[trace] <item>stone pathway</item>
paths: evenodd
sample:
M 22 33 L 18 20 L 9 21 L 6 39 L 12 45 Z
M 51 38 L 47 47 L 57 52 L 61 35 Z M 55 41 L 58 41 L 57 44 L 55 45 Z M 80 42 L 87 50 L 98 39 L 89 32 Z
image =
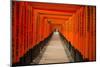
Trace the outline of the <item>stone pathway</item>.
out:
M 39 64 L 43 64 L 54 63 L 60 63 L 67 62 L 71 62 L 71 61 L 68 57 L 70 56 L 66 54 L 65 50 L 63 45 L 65 45 L 61 42 L 63 41 L 61 40 L 58 32 L 54 32 L 54 33 L 51 39 L 47 45 L 48 45 L 41 59 L 40 60 Z M 68 52 L 67 51 L 67 53 L 68 53 Z

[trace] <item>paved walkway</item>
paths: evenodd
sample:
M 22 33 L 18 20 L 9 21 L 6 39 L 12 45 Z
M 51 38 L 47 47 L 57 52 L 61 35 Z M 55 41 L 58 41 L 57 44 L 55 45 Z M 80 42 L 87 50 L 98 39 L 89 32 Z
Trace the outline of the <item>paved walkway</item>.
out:
M 47 46 L 45 51 L 40 61 L 39 60 L 39 64 L 43 64 L 54 63 L 60 63 L 67 62 L 71 62 L 70 57 L 71 59 L 70 54 L 71 53 L 67 52 L 67 55 L 64 48 L 64 44 L 60 38 L 59 33 L 57 32 L 55 32 L 52 37 L 48 44 L 47 45 L 49 46 Z M 67 50 L 68 50 L 68 49 L 67 48 Z

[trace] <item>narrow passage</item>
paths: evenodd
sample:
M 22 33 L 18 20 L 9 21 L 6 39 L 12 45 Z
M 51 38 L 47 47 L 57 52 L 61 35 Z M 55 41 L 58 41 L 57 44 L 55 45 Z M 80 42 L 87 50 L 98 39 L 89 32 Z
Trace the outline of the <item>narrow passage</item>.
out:
M 42 57 L 39 62 L 39 64 L 43 64 L 54 63 L 58 63 L 69 62 L 73 61 L 71 59 L 71 56 L 67 48 L 67 52 L 65 52 L 64 45 L 65 45 L 62 41 L 60 37 L 59 32 L 54 32 L 51 39 L 48 43 L 47 45 L 46 43 L 47 46 L 45 51 Z

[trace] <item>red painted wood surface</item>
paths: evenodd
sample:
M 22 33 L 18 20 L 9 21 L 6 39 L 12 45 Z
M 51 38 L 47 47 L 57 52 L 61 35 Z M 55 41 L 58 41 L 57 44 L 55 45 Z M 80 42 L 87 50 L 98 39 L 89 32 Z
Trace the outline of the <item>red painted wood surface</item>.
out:
M 40 42 L 41 41 L 42 41 L 47 37 L 48 37 L 50 33 L 54 31 L 55 28 L 59 28 L 58 29 L 68 41 L 70 41 L 72 45 L 73 46 L 82 53 L 83 57 L 89 59 L 91 61 L 96 60 L 96 26 L 96 7 L 94 6 L 89 6 L 69 5 L 63 5 L 63 9 L 61 5 L 58 6 L 58 4 L 53 4 L 52 6 L 49 4 L 40 3 L 34 2 L 35 3 L 27 2 L 19 2 L 13 1 L 12 8 L 12 42 L 13 63 L 15 63 L 19 62 L 20 58 L 30 49 Z M 49 15 L 42 15 L 39 13 L 46 13 Z M 61 14 L 64 15 L 66 14 L 71 16 L 60 16 Z M 49 8 L 48 8 L 44 6 L 49 6 Z M 68 7 L 66 8 L 65 6 L 66 6 Z M 49 22 L 50 19 L 50 24 Z M 40 5 L 42 6 L 39 6 Z

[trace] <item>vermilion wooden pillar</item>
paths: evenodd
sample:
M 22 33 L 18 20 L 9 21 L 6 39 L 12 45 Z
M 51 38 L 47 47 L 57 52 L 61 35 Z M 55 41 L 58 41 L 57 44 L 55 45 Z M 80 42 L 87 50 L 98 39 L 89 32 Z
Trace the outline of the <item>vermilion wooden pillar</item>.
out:
M 92 59 L 95 60 L 96 60 L 96 7 L 93 7 L 93 55 Z
M 15 63 L 19 60 L 16 58 L 16 50 L 17 52 L 16 47 L 16 37 L 15 37 L 17 33 L 16 32 L 16 25 L 17 19 L 16 21 L 17 17 L 16 15 L 17 11 L 16 8 L 17 10 L 16 3 L 12 2 L 14 3 L 11 5 L 13 5 L 12 10 L 13 14 L 12 15 L 12 23 L 13 21 L 12 26 L 12 32 L 13 30 L 12 39 L 12 50 L 13 52 L 12 53 L 13 61 L 11 62 Z

